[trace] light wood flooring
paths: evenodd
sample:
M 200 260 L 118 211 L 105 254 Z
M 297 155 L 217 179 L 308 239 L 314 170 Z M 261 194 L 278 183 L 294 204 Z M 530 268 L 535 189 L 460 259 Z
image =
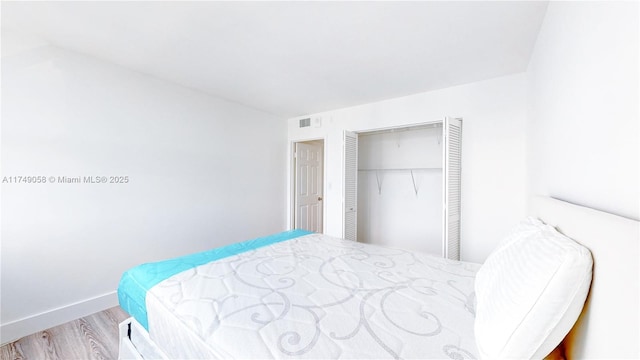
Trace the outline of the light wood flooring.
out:
M 43 359 L 51 360 L 118 359 L 118 324 L 129 316 L 119 307 L 114 307 L 98 313 L 91 315 L 30 335 L 0 347 L 0 359 L 5 360 L 31 359 L 38 360 Z

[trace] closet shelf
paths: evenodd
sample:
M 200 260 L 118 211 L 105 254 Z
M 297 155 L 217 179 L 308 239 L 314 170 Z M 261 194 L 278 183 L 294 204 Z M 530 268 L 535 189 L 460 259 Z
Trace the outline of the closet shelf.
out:
M 358 171 L 377 171 L 375 172 L 382 171 L 405 171 L 426 170 L 442 170 L 442 167 L 418 167 L 414 168 L 384 168 L 364 169 L 358 169 Z

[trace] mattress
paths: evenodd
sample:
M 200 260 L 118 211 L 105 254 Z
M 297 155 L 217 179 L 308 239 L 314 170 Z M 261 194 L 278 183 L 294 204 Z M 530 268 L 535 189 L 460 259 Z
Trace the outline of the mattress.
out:
M 132 303 L 124 306 L 148 331 L 151 339 L 171 358 L 261 358 L 450 358 L 461 359 L 478 357 L 473 332 L 475 306 L 474 277 L 480 265 L 448 260 L 418 253 L 364 244 L 307 232 L 289 232 L 275 235 L 276 241 L 266 240 L 255 246 L 238 245 L 241 250 L 227 249 L 210 261 L 186 259 L 187 266 L 177 259 L 169 265 L 145 265 L 153 281 L 140 285 L 138 289 L 131 285 L 141 274 L 129 276 L 119 293 L 122 301 Z M 132 314 L 141 310 L 136 307 L 144 307 L 144 319 Z M 131 300 L 138 299 L 141 291 L 145 301 Z

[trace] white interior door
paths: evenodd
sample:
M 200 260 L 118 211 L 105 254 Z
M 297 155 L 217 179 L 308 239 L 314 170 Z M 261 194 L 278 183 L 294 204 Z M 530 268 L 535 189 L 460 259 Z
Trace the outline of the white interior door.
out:
M 322 234 L 323 228 L 323 144 L 321 141 L 312 141 L 310 142 L 302 142 L 296 143 L 295 150 L 295 228 L 307 230 Z
M 444 217 L 443 256 L 449 259 L 460 260 L 460 220 L 461 198 L 461 153 L 462 119 L 446 117 L 443 126 L 443 136 L 444 140 L 443 155 L 443 199 Z
M 356 133 L 345 131 L 344 138 L 344 205 L 343 222 L 344 226 L 343 233 L 343 238 L 348 240 L 357 241 L 357 195 L 358 151 L 358 136 Z

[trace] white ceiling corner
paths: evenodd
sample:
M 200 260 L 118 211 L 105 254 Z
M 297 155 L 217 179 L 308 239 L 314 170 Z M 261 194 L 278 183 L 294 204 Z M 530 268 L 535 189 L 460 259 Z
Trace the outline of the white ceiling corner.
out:
M 418 93 L 525 71 L 548 3 L 535 1 L 401 2 L 160 2 L 150 1 L 112 2 L 106 1 L 8 2 L 2 1 L 2 30 L 36 35 L 57 46 L 83 53 L 141 72 L 284 117 L 290 117 Z

